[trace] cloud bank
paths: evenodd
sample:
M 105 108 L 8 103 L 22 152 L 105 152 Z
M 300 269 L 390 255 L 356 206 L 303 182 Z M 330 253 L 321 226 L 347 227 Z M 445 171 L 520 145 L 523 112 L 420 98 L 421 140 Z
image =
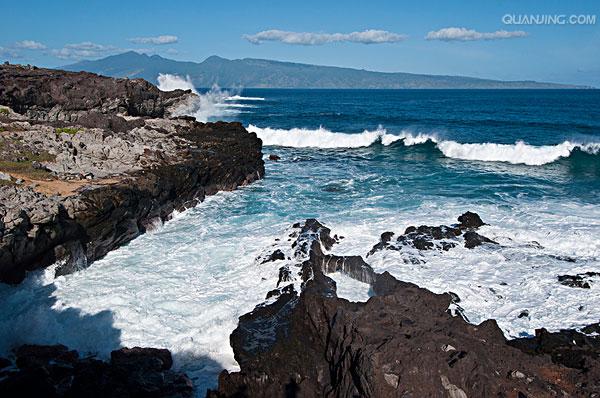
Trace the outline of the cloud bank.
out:
M 359 32 L 343 33 L 326 33 L 304 32 L 294 32 L 278 30 L 265 30 L 252 35 L 243 35 L 242 37 L 252 43 L 257 45 L 269 41 L 281 42 L 286 44 L 301 45 L 322 45 L 327 43 L 344 42 L 367 44 L 393 43 L 405 40 L 408 36 L 381 30 L 367 30 Z
M 20 49 L 35 50 L 42 50 L 47 48 L 44 44 L 31 40 L 22 40 L 24 41 L 19 41 L 15 43 L 15 47 Z
M 87 41 L 79 43 L 65 45 L 62 49 L 53 49 L 49 53 L 61 59 L 71 59 L 94 58 L 105 56 L 120 51 L 120 49 L 114 46 L 99 44 Z
M 159 35 L 161 36 L 147 37 L 138 37 L 129 39 L 129 41 L 138 44 L 146 44 L 161 45 L 177 43 L 178 41 L 178 37 L 173 35 Z
M 455 41 L 466 41 L 489 40 L 507 39 L 524 37 L 528 35 L 528 33 L 523 31 L 512 31 L 500 30 L 493 32 L 479 32 L 471 29 L 455 27 L 449 27 L 434 31 L 430 31 L 424 39 L 428 40 Z

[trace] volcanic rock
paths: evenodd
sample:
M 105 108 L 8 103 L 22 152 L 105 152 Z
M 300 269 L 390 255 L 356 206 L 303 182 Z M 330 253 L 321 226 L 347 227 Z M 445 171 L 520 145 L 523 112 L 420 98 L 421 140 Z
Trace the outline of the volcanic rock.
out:
M 494 241 L 473 231 L 466 231 L 463 236 L 465 241 L 465 247 L 470 249 L 481 245 L 485 243 L 494 244 L 498 243 Z
M 600 276 L 600 273 L 596 272 L 586 272 L 581 274 L 571 275 L 559 275 L 557 278 L 560 283 L 566 286 L 575 288 L 579 288 L 590 289 L 591 285 L 590 284 L 589 278 L 594 277 Z
M 240 123 L 198 123 L 186 117 L 165 118 L 177 112 L 177 106 L 192 94 L 178 90 L 167 93 L 142 80 L 114 79 L 82 72 L 78 73 L 0 65 L 0 104 L 10 107 L 9 116 L 0 119 L 0 172 L 24 181 L 23 185 L 0 184 L 0 282 L 19 283 L 28 271 L 58 263 L 56 275 L 63 275 L 85 267 L 114 249 L 145 232 L 148 227 L 168 219 L 173 211 L 191 207 L 220 190 L 231 190 L 260 178 L 265 174 L 260 141 L 254 133 L 248 133 Z
M 136 347 L 120 349 L 111 353 L 111 361 L 107 363 L 93 358 L 80 359 L 78 353 L 62 345 L 48 346 L 26 345 L 15 350 L 16 360 L 16 368 L 5 373 L 0 380 L 0 396 L 5 397 L 157 397 L 193 397 L 192 381 L 184 374 L 171 371 L 172 359 L 169 350 Z
M 460 228 L 469 228 L 476 229 L 482 226 L 486 225 L 481 219 L 479 215 L 473 212 L 467 211 L 467 212 L 458 217 L 459 225 Z
M 430 226 L 422 225 L 418 227 L 414 226 L 407 227 L 403 234 L 399 235 L 395 241 L 393 240 L 394 232 L 386 232 L 381 235 L 380 242 L 373 246 L 367 255 L 368 257 L 378 251 L 386 249 L 391 250 L 415 249 L 419 251 L 434 250 L 447 251 L 457 246 L 459 243 L 458 237 L 463 236 L 464 240 L 464 247 L 471 249 L 484 243 L 497 244 L 497 243 L 488 238 L 477 233 L 473 230 L 485 225 L 477 213 L 467 212 L 458 217 L 459 224 L 451 226 Z M 404 260 L 416 263 L 422 262 L 413 256 Z
M 261 263 L 262 264 L 269 262 L 280 260 L 285 260 L 285 255 L 280 249 L 276 249 L 276 250 L 265 258 Z
M 410 283 L 399 281 L 387 272 L 373 275 L 371 286 L 374 296 L 364 303 L 349 302 L 336 296 L 336 283 L 325 273 L 341 270 L 338 266 L 329 266 L 319 236 L 311 241 L 308 257 L 302 264 L 303 274 L 307 274 L 300 293 L 290 291 L 279 295 L 275 301 L 261 304 L 240 319 L 238 328 L 231 334 L 231 344 L 241 371 L 220 373 L 218 390 L 208 392 L 208 397 L 272 397 L 283 396 L 306 397 L 326 396 L 339 397 L 420 397 L 424 396 L 475 397 L 592 396 L 600 390 L 600 369 L 597 358 L 600 351 L 595 342 L 586 342 L 577 358 L 585 357 L 583 362 L 559 361 L 543 354 L 552 352 L 554 345 L 537 349 L 547 337 L 508 344 L 495 321 L 489 320 L 477 325 L 470 324 L 460 317 L 452 316 L 447 309 L 453 301 L 451 294 L 435 294 Z M 567 334 L 559 340 L 563 359 L 585 339 L 579 335 Z M 363 261 L 360 266 L 371 267 Z M 575 337 L 569 347 L 568 340 Z

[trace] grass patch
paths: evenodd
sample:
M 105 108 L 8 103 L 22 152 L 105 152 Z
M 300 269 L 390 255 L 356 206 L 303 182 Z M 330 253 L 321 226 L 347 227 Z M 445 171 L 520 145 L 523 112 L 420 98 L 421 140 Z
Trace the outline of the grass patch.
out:
M 14 181 L 10 180 L 0 180 L 0 186 L 12 186 L 17 184 Z
M 7 116 L 9 115 L 9 111 L 8 108 L 2 107 L 0 107 L 0 115 Z
M 55 133 L 56 135 L 60 135 L 62 133 L 73 135 L 77 134 L 79 131 L 79 129 L 75 128 L 68 127 L 65 127 L 61 128 L 55 128 Z
M 22 153 L 24 157 L 26 157 L 28 161 L 47 162 L 53 162 L 56 158 L 56 156 L 47 152 L 44 151 L 39 153 L 34 153 L 30 151 L 26 150 L 22 150 L 21 153 Z
M 18 174 L 31 179 L 38 180 L 42 180 L 53 179 L 52 174 L 46 170 L 34 168 L 31 161 L 11 162 L 13 161 L 0 161 L 0 171 L 10 174 L 13 173 Z
M 12 173 L 24 176 L 25 177 L 36 180 L 43 180 L 54 179 L 54 176 L 48 170 L 33 167 L 33 162 L 51 162 L 55 160 L 56 156 L 46 152 L 34 153 L 30 151 L 22 151 L 19 152 L 28 160 L 16 161 L 0 160 L 0 171 L 10 174 Z

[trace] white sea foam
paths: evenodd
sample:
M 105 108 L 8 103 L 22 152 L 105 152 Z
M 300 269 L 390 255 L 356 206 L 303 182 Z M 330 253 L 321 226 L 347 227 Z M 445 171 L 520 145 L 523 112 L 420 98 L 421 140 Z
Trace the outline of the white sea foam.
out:
M 191 90 L 195 95 L 177 109 L 174 115 L 186 115 L 195 117 L 199 121 L 206 122 L 210 119 L 216 119 L 234 115 L 240 113 L 237 108 L 242 108 L 253 107 L 252 105 L 238 104 L 229 102 L 236 97 L 226 90 L 221 89 L 215 84 L 207 93 L 201 93 L 196 90 L 189 75 L 184 78 L 180 76 L 168 74 L 159 74 L 157 79 L 159 84 L 158 88 L 164 91 L 172 91 L 178 89 Z
M 228 101 L 264 101 L 265 99 L 266 98 L 260 97 L 248 97 L 237 95 L 233 95 L 225 99 Z
M 250 132 L 254 132 L 262 140 L 264 145 L 268 145 L 303 148 L 304 147 L 327 148 L 350 148 L 367 147 L 386 136 L 386 140 L 392 140 L 395 136 L 386 135 L 385 129 L 379 129 L 371 131 L 366 130 L 358 134 L 349 134 L 333 132 L 321 127 L 317 129 L 305 129 L 301 128 L 285 129 L 260 128 L 251 124 L 246 128 Z
M 514 164 L 541 165 L 551 163 L 561 158 L 569 157 L 575 148 L 594 154 L 600 150 L 600 143 L 583 144 L 566 141 L 560 144 L 555 145 L 535 146 L 519 141 L 514 144 L 476 143 L 466 144 L 453 141 L 442 141 L 437 143 L 437 146 L 445 156 L 452 158 L 467 160 L 487 161 L 506 162 Z
M 188 372 L 197 387 L 197 396 L 203 396 L 206 387 L 214 387 L 220 369 L 238 370 L 229 341 L 229 335 L 237 325 L 238 317 L 253 309 L 277 283 L 278 270 L 285 260 L 258 265 L 256 259 L 265 253 L 272 252 L 278 238 L 289 235 L 291 220 L 282 218 L 280 210 L 257 213 L 249 209 L 260 194 L 267 203 L 270 199 L 248 187 L 239 191 L 217 194 L 195 208 L 180 214 L 157 229 L 108 254 L 89 268 L 71 275 L 52 279 L 52 270 L 32 275 L 20 286 L 0 285 L 0 356 L 6 355 L 11 348 L 23 343 L 64 344 L 83 353 L 96 352 L 105 357 L 118 346 L 150 346 L 167 348 L 173 352 L 176 368 Z M 600 269 L 600 208 L 568 201 L 516 202 L 512 206 L 475 205 L 470 200 L 425 202 L 410 212 L 370 208 L 361 201 L 354 208 L 335 213 L 324 209 L 318 218 L 336 234 L 346 236 L 332 251 L 337 254 L 364 256 L 384 231 L 402 231 L 409 225 L 451 223 L 465 210 L 476 210 L 489 225 L 481 233 L 501 243 L 501 247 L 468 249 L 457 247 L 444 253 L 428 252 L 425 264 L 404 264 L 401 253 L 390 251 L 380 252 L 366 259 L 379 272 L 387 270 L 397 277 L 437 292 L 452 291 L 458 294 L 467 317 L 474 323 L 494 317 L 508 337 L 533 332 L 535 328 L 545 327 L 551 330 L 581 326 L 598 321 L 600 304 L 600 280 L 593 281 L 590 289 L 571 288 L 558 284 L 556 276 Z M 334 273 L 340 296 L 353 301 L 365 301 L 369 295 L 368 286 Z M 284 205 L 290 214 L 297 212 L 298 202 Z M 559 260 L 552 256 L 574 256 L 576 263 Z M 529 310 L 529 317 L 517 317 L 525 309 Z M 275 188 L 273 200 L 281 201 Z
M 600 154 L 600 143 L 581 143 L 566 141 L 560 144 L 555 145 L 535 146 L 519 141 L 514 144 L 480 143 L 461 143 L 450 140 L 443 140 L 432 134 L 404 131 L 399 134 L 389 134 L 384 128 L 380 127 L 373 131 L 366 130 L 361 133 L 353 134 L 333 132 L 322 127 L 315 129 L 294 128 L 288 129 L 261 128 L 251 124 L 247 127 L 248 131 L 256 133 L 265 145 L 292 147 L 339 148 L 351 148 L 366 147 L 378 142 L 387 146 L 402 139 L 404 146 L 412 146 L 432 142 L 446 157 L 465 160 L 497 162 L 505 162 L 513 164 L 540 165 L 551 163 L 561 158 L 569 157 L 573 150 L 577 148 L 591 154 Z

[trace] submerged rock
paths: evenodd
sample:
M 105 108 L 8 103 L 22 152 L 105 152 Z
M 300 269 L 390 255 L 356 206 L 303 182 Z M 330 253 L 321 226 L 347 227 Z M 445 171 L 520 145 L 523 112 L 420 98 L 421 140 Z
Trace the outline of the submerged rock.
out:
M 407 248 L 411 248 L 420 251 L 432 250 L 447 251 L 457 246 L 460 242 L 458 237 L 462 236 L 464 240 L 464 246 L 470 249 L 481 245 L 485 243 L 492 244 L 498 243 L 473 231 L 485 224 L 477 213 L 467 212 L 458 217 L 459 224 L 451 226 L 442 225 L 440 226 L 409 226 L 395 241 L 393 240 L 394 232 L 386 232 L 381 235 L 380 242 L 373 246 L 367 255 L 371 255 L 380 250 L 402 250 Z M 422 261 L 411 256 L 409 260 L 415 264 Z
M 570 287 L 577 288 L 591 289 L 590 281 L 590 278 L 595 277 L 600 277 L 600 272 L 586 272 L 581 274 L 571 275 L 561 275 L 557 276 L 558 281 L 563 285 Z
M 463 236 L 465 243 L 465 247 L 470 249 L 479 246 L 483 244 L 492 244 L 497 245 L 498 243 L 492 240 L 473 231 L 466 231 Z
M 262 264 L 279 260 L 285 260 L 285 255 L 280 249 L 276 249 L 276 250 L 265 258 L 261 263 Z

